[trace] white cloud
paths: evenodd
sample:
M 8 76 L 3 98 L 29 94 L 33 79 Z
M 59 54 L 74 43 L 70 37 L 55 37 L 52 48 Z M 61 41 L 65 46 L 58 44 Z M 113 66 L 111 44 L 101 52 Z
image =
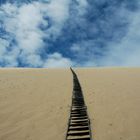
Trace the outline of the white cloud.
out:
M 7 32 L 14 34 L 16 40 L 18 44 L 19 49 L 21 49 L 27 53 L 30 52 L 30 53 L 33 52 L 33 53 L 39 48 L 43 47 L 43 42 L 42 38 L 44 37 L 44 33 L 38 27 L 42 22 L 43 21 L 44 23 L 43 15 L 41 12 L 41 8 L 39 4 L 40 3 L 34 3 L 30 4 L 24 4 L 20 7 L 15 6 L 17 5 L 7 4 L 3 6 L 3 10 L 6 12 L 5 17 L 3 21 L 4 21 L 5 28 Z
M 9 42 L 5 40 L 0 38 L 0 58 L 4 53 L 8 50 L 6 50 L 9 45 Z
M 77 4 L 78 2 L 77 8 L 79 17 L 80 16 L 81 16 L 87 12 L 88 3 L 87 0 L 76 0 Z
M 19 58 L 22 64 L 22 65 L 34 67 L 68 67 L 72 65 L 93 66 L 104 65 L 108 65 L 110 66 L 115 65 L 140 66 L 140 61 L 139 63 L 140 55 L 140 46 L 139 48 L 140 40 L 140 33 L 139 29 L 140 21 L 140 11 L 134 10 L 133 12 L 128 10 L 124 1 L 124 5 L 120 6 L 118 11 L 118 6 L 110 5 L 108 8 L 104 7 L 105 15 L 100 15 L 99 9 L 94 9 L 93 11 L 98 13 L 88 13 L 89 8 L 100 8 L 98 7 L 88 5 L 88 0 L 77 0 L 73 1 L 69 0 L 40 0 L 38 1 L 33 1 L 29 3 L 25 3 L 19 4 L 19 2 L 12 4 L 8 3 L 4 4 L 0 7 L 0 29 L 5 30 L 5 32 L 0 32 L 0 63 L 2 66 L 6 66 L 10 67 L 19 65 Z M 57 52 L 53 52 L 48 54 L 46 53 L 48 49 L 49 45 L 44 39 L 53 41 L 61 35 L 62 28 L 67 24 L 67 30 L 73 30 L 68 32 L 74 34 L 76 39 L 74 43 L 70 48 L 71 52 L 75 59 L 74 62 L 70 59 Z M 95 22 L 91 23 L 84 15 L 93 14 L 93 18 L 97 18 Z M 98 5 L 104 4 L 107 0 L 101 0 L 100 2 L 95 0 L 94 2 Z M 128 28 L 123 26 L 128 21 Z M 117 26 L 122 26 L 122 28 L 117 31 Z M 126 33 L 123 32 L 123 29 L 128 29 Z M 113 37 L 111 41 L 106 39 Z M 102 44 L 107 46 L 103 48 Z M 42 49 L 44 51 L 42 54 Z M 100 16 L 102 17 L 95 17 Z
M 140 33 L 139 27 L 140 23 L 140 11 L 135 12 L 137 13 L 129 13 L 129 26 L 128 31 L 125 37 L 123 37 L 121 41 L 119 43 L 113 42 L 112 41 L 109 45 L 108 43 L 110 49 L 107 54 L 107 55 L 102 62 L 103 65 L 114 65 L 131 66 L 140 66 Z
M 46 35 L 49 39 L 50 36 L 52 40 L 53 39 L 55 40 L 58 35 L 60 35 L 62 27 L 64 26 L 65 22 L 69 17 L 69 8 L 70 0 L 52 0 L 46 7 L 48 16 L 51 17 L 51 21 L 53 26 L 48 29 L 46 33 Z
M 29 55 L 25 55 L 22 60 L 24 63 L 31 67 L 42 67 L 42 66 L 44 62 L 41 58 L 40 55 L 35 54 L 31 54 Z
M 42 67 L 47 60 L 41 58 L 41 54 L 39 54 L 40 49 L 47 49 L 47 43 L 44 43 L 43 38 L 44 40 L 44 38 L 53 40 L 54 39 L 59 35 L 63 26 L 69 15 L 69 4 L 70 0 L 52 0 L 48 2 L 47 0 L 46 0 L 47 4 L 41 1 L 37 2 L 34 1 L 30 3 L 26 4 L 24 3 L 20 5 L 7 3 L 1 6 L 0 9 L 0 17 L 3 23 L 5 31 L 9 34 L 8 38 L 4 39 L 0 39 L 0 41 L 1 47 L 0 45 L 1 62 L 3 62 L 5 66 L 18 66 L 18 62 L 17 55 L 19 55 L 20 59 L 25 65 L 35 67 Z M 64 62 L 60 61 L 58 65 L 65 65 L 62 63 L 68 63 L 68 59 L 63 59 L 61 55 L 60 58 L 64 60 Z M 13 53 L 8 56 L 4 55 L 10 52 L 8 52 L 7 48 L 10 48 L 11 52 Z M 15 46 L 10 46 L 10 44 L 13 39 L 17 42 L 13 45 Z M 38 26 L 43 26 L 44 30 L 43 30 Z M 18 51 L 23 53 L 17 53 L 17 49 Z M 16 49 L 15 55 L 14 57 L 14 52 Z M 51 26 L 49 25 L 50 23 L 48 22 L 51 22 Z
M 81 51 L 81 48 L 79 44 L 73 44 L 70 49 L 71 51 L 75 53 Z
M 70 50 L 75 54 L 76 58 L 76 62 L 83 62 L 79 65 L 82 66 L 140 66 L 140 32 L 139 28 L 140 24 L 140 10 L 136 10 L 132 11 L 126 8 L 125 2 L 118 10 L 116 6 L 111 8 L 111 4 L 108 9 L 106 7 L 105 11 L 113 10 L 113 13 L 109 13 L 105 15 L 106 19 L 103 15 L 103 18 L 98 17 L 95 22 L 96 25 L 98 22 L 98 25 L 93 27 L 94 23 L 88 25 L 91 32 L 92 29 L 93 36 L 90 40 L 86 39 L 81 40 L 71 46 Z M 107 36 L 114 35 L 115 33 L 115 35 L 112 40 L 108 40 L 104 39 L 106 35 Z M 117 23 L 125 23 L 124 25 L 118 24 L 118 26 L 114 27 L 115 23 L 117 26 Z M 102 1 L 97 4 L 105 3 L 107 1 L 105 0 Z M 96 37 L 93 30 L 97 31 L 97 35 Z M 136 6 L 140 7 L 140 3 Z M 81 21 L 82 25 L 84 24 Z
M 55 23 L 61 24 L 68 18 L 69 14 L 69 8 L 70 0 L 52 0 L 50 4 L 47 5 L 47 10 L 48 14 L 52 19 Z
M 44 67 L 48 67 L 52 68 L 57 67 L 69 67 L 73 65 L 72 61 L 68 58 L 63 57 L 61 54 L 56 52 L 57 53 L 54 53 L 48 56 L 48 60 L 47 58 L 45 65 L 44 63 Z

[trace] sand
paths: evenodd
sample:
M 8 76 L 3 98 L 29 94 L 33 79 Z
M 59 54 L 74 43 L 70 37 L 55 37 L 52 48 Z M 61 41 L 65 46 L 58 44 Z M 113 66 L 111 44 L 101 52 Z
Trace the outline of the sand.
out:
M 104 68 L 101 68 L 97 69 L 90 69 L 76 70 L 78 76 L 82 86 L 85 97 L 86 103 L 88 107 L 89 117 L 90 115 L 91 120 L 93 135 L 94 140 L 140 140 L 140 68 L 108 68 L 102 69 Z
M 57 70 L 35 69 L 5 69 L 0 71 L 0 140 L 55 140 L 55 139 L 59 140 L 63 140 L 66 134 L 66 131 L 70 106 L 71 102 L 72 84 L 72 79 L 71 74 L 69 70 Z
M 0 69 L 0 140 L 64 140 L 65 138 L 71 102 L 72 90 L 72 75 L 69 69 Z M 140 108 L 139 110 L 140 102 L 140 68 L 99 68 L 97 69 L 75 69 L 80 81 L 84 93 L 85 99 L 88 109 L 89 116 L 91 120 L 92 129 L 92 133 L 94 140 L 140 140 Z

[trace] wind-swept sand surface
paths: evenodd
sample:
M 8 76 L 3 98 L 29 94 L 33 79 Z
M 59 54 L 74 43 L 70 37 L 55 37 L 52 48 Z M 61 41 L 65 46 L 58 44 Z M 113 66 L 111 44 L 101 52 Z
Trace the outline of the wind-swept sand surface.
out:
M 70 107 L 71 103 L 72 89 L 72 75 L 69 69 L 1 69 L 0 72 L 0 140 L 64 140 L 65 138 Z M 93 136 L 94 140 L 140 140 L 140 72 L 140 68 L 99 68 L 97 69 L 75 69 L 83 89 L 86 105 L 87 103 L 89 116 L 91 120 Z
M 71 102 L 72 84 L 72 76 L 70 70 L 58 70 L 60 69 L 55 70 L 51 69 L 52 70 L 42 69 L 4 69 L 0 71 L 0 140 L 59 140 L 63 140 L 65 136 L 67 126 L 69 111 Z
M 98 69 L 90 69 L 76 70 L 78 76 L 82 86 L 85 97 L 86 103 L 88 107 L 89 116 L 90 116 L 92 124 L 94 140 L 140 140 L 140 68 L 135 68 L 137 69 L 131 68 L 100 68 Z

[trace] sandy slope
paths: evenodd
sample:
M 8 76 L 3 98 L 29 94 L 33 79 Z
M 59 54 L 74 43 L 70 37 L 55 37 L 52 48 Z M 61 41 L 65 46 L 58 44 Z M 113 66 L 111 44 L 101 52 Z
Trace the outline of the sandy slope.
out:
M 2 69 L 0 72 L 0 140 L 64 140 L 66 131 L 69 112 L 71 102 L 72 86 L 72 76 L 70 71 L 65 69 L 19 69 Z M 92 124 L 93 133 L 94 140 L 140 140 L 140 108 L 139 110 L 140 102 L 140 69 L 124 68 L 111 68 L 109 69 L 75 69 L 78 75 L 83 89 L 86 103 L 88 107 L 89 116 L 90 116 Z
M 72 80 L 70 71 L 62 70 L 51 70 L 41 69 L 43 70 L 37 69 L 34 70 L 30 69 L 24 69 L 8 70 L 0 70 L 0 140 L 52 140 L 56 139 L 59 140 L 63 140 L 65 136 L 66 131 L 69 112 L 69 107 L 67 106 L 71 104 Z
M 128 68 L 130 69 L 124 68 L 107 68 L 105 69 L 90 69 L 76 70 L 82 85 L 84 94 L 85 94 L 85 99 L 88 106 L 88 111 L 92 122 L 92 126 L 94 134 L 94 139 L 97 140 L 140 140 L 140 69 Z

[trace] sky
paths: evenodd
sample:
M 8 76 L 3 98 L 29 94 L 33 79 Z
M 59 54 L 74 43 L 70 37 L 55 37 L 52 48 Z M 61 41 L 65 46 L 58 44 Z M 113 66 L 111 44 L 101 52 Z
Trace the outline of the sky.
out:
M 116 66 L 139 67 L 140 65 L 140 0 L 66 0 L 0 0 L 0 67 L 31 67 L 35 68 L 54 67 L 91 67 Z

